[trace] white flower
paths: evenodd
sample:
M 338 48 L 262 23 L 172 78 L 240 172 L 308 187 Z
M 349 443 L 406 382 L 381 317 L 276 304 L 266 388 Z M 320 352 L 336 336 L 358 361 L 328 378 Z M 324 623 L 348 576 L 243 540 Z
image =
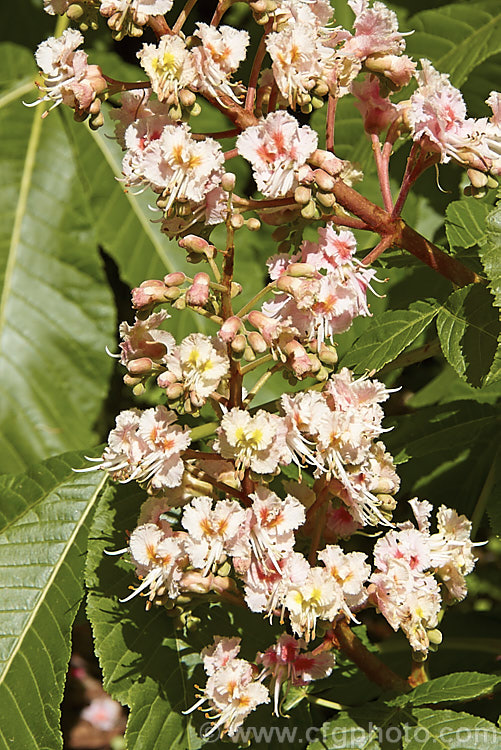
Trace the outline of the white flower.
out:
M 186 395 L 198 409 L 211 394 L 215 392 L 222 380 L 229 373 L 229 361 L 223 347 L 217 338 L 195 333 L 188 336 L 181 343 L 166 359 L 166 364 L 169 376 L 175 377 L 177 382 L 181 383 Z M 160 383 L 164 381 L 160 377 Z
M 288 610 L 292 629 L 299 636 L 304 637 L 306 643 L 315 638 L 317 620 L 323 620 L 332 621 L 343 607 L 344 599 L 342 590 L 339 585 L 325 568 L 316 567 L 311 569 L 306 580 L 303 584 L 289 586 L 285 599 L 285 605 Z
M 240 64 L 245 58 L 247 47 L 249 43 L 249 35 L 247 31 L 234 29 L 228 26 L 213 27 L 203 23 L 197 23 L 197 29 L 193 35 L 201 40 L 201 45 L 194 47 L 192 51 L 192 61 L 196 74 L 192 83 L 193 88 L 201 92 L 209 93 L 217 99 L 218 92 L 222 92 L 235 101 L 239 101 L 234 92 L 235 85 L 229 82 L 229 76 L 236 71 Z
M 195 75 L 195 71 L 191 55 L 184 42 L 179 36 L 166 35 L 161 37 L 158 46 L 151 44 L 144 44 L 138 55 L 141 64 L 151 81 L 153 91 L 157 94 L 159 101 L 177 105 L 179 90 L 191 84 Z
M 156 597 L 166 594 L 171 598 L 175 598 L 179 593 L 179 582 L 182 576 L 183 568 L 180 564 L 184 562 L 185 555 L 182 536 L 166 535 L 157 525 L 148 523 L 136 528 L 131 535 L 129 542 L 129 549 L 132 560 L 136 565 L 136 572 L 142 583 L 128 596 L 120 601 L 126 602 L 149 588 L 147 609 Z
M 296 173 L 317 147 L 318 139 L 317 134 L 307 126 L 299 126 L 296 119 L 283 110 L 270 114 L 257 125 L 248 128 L 239 135 L 236 142 L 238 152 L 252 164 L 254 176 L 259 190 L 268 197 L 278 197 L 288 194 L 298 184 Z
M 260 474 L 269 474 L 274 473 L 280 463 L 285 464 L 290 463 L 291 458 L 286 446 L 285 439 L 286 428 L 283 419 L 273 414 L 260 410 L 253 417 L 247 411 L 233 407 L 228 413 L 223 416 L 218 432 L 218 439 L 214 445 L 215 450 L 220 452 L 223 457 L 233 459 L 238 472 L 242 475 L 246 467 Z
M 193 499 L 191 503 L 185 507 L 182 518 L 182 525 L 189 532 L 189 537 L 186 543 L 186 548 L 193 566 L 203 570 L 203 575 L 207 574 L 213 565 L 223 560 L 223 555 L 227 551 L 232 539 L 236 536 L 240 527 L 245 521 L 245 511 L 236 501 L 224 500 L 217 501 L 213 510 L 211 498 L 202 496 Z

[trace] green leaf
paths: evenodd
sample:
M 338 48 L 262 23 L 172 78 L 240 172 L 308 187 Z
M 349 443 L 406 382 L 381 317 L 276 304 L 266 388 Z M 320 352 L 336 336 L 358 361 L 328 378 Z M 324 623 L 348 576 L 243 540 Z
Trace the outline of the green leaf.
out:
M 462 712 L 456 712 L 448 710 L 436 710 L 424 708 L 413 711 L 413 717 L 416 723 L 416 727 L 409 727 L 403 738 L 403 750 L 456 750 L 460 748 L 468 748 L 468 750 L 498 750 L 501 743 L 501 731 L 493 724 L 485 719 Z
M 416 59 L 422 57 L 430 59 L 436 68 L 442 72 L 450 74 L 452 83 L 456 86 L 461 86 L 476 67 L 489 57 L 501 51 L 501 12 L 497 0 L 488 0 L 484 2 L 450 4 L 438 9 L 423 11 L 411 17 L 408 22 L 409 30 L 415 29 L 415 33 L 406 39 L 406 52 Z
M 493 299 L 488 290 L 481 284 L 473 284 L 453 292 L 441 308 L 437 318 L 437 330 L 444 355 L 457 373 L 475 387 L 480 387 L 488 381 L 492 382 L 501 373 L 497 367 L 491 372 L 495 356 L 501 327 L 498 315 L 493 307 Z
M 0 100 L 0 158 L 2 162 L 0 244 L 0 370 L 2 374 L 0 397 L 0 470 L 11 472 L 22 470 L 29 463 L 69 449 L 79 449 L 96 442 L 94 426 L 107 390 L 112 364 L 104 347 L 113 341 L 115 322 L 114 306 L 99 256 L 85 195 L 78 178 L 78 170 L 58 110 L 42 121 L 40 108 L 26 109 L 20 99 L 34 100 L 38 94 L 33 90 L 28 96 L 23 82 L 15 84 Z M 1 48 L 4 59 L 11 54 L 9 46 Z
M 356 373 L 361 373 L 371 370 L 377 371 L 390 362 L 415 341 L 436 316 L 438 311 L 437 306 L 423 301 L 412 304 L 408 310 L 389 310 L 376 317 L 367 331 L 358 338 L 342 361 L 341 365 L 353 368 Z
M 451 202 L 446 210 L 446 232 L 449 243 L 452 248 L 468 248 L 483 245 L 487 238 L 488 232 L 488 228 L 486 224 L 486 218 L 492 207 L 475 198 L 467 198 L 462 200 Z
M 461 701 L 470 700 L 479 696 L 491 693 L 496 685 L 501 681 L 501 677 L 475 672 L 459 672 L 437 678 L 418 686 L 403 698 L 414 706 L 452 701 Z
M 377 727 L 366 727 L 351 717 L 346 712 L 341 712 L 336 718 L 324 723 L 320 729 L 320 736 L 316 738 L 307 745 L 307 750 L 333 750 L 339 748 L 357 748 L 361 750 L 379 750 L 382 746 L 378 740 Z
M 0 633 L 0 704 L 2 708 L 2 721 L 0 727 L 0 744 L 2 748 L 19 748 L 23 750 L 54 750 L 63 746 L 59 725 L 59 711 L 70 652 L 71 626 L 83 594 L 83 571 L 90 517 L 96 500 L 106 481 L 101 472 L 75 474 L 72 469 L 82 465 L 82 457 L 74 452 L 48 460 L 30 469 L 26 475 L 0 476 L 0 491 L 3 499 L 0 515 Z
M 140 506 L 147 496 L 136 486 L 125 485 L 118 488 L 114 497 L 103 495 L 98 505 L 90 535 L 86 575 L 86 580 L 89 591 L 87 612 L 93 627 L 95 646 L 103 671 L 105 689 L 115 698 L 131 708 L 127 731 L 128 750 L 163 750 L 167 747 L 179 750 L 199 747 L 200 743 L 190 726 L 191 718 L 180 713 L 195 703 L 195 692 L 190 680 L 193 665 L 199 662 L 199 656 L 176 633 L 174 620 L 163 607 L 146 612 L 143 598 L 139 597 L 122 604 L 118 599 L 127 596 L 129 586 L 137 583 L 132 566 L 124 560 L 104 555 L 104 551 L 122 548 L 126 543 L 126 529 L 133 530 L 137 524 Z
M 490 405 L 465 400 L 422 409 L 418 413 L 403 416 L 394 421 L 395 429 L 387 434 L 385 441 L 399 463 L 444 451 L 455 453 L 470 445 L 478 437 L 496 427 L 498 419 L 498 411 Z

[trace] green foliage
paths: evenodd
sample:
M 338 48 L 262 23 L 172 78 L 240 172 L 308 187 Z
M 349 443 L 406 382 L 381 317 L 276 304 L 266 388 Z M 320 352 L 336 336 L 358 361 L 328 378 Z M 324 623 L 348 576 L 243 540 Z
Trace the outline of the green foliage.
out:
M 70 652 L 71 627 L 83 595 L 83 573 L 91 515 L 97 498 L 105 485 L 105 479 L 101 473 L 75 475 L 73 469 L 82 466 L 82 456 L 76 453 L 68 453 L 35 466 L 22 476 L 6 475 L 0 477 L 2 508 L 0 512 L 0 633 L 0 703 L 2 707 L 2 721 L 0 729 L 0 747 L 28 750 L 55 750 L 63 746 L 59 728 L 60 706 Z
M 0 470 L 7 472 L 19 471 L 33 461 L 64 450 L 82 448 L 97 441 L 94 425 L 107 392 L 111 363 L 103 348 L 114 339 L 115 315 L 112 300 L 94 238 L 94 231 L 85 196 L 78 179 L 79 168 L 58 113 L 42 121 L 38 110 L 24 107 L 21 100 L 36 98 L 31 84 L 28 91 L 24 78 L 18 79 L 20 70 L 33 75 L 33 62 L 28 66 L 24 49 L 7 45 L 2 51 L 7 73 L 14 67 L 15 54 L 19 51 L 20 64 L 9 88 L 0 100 L 0 150 L 2 161 L 0 252 L 0 370 L 2 374 L 0 408 Z

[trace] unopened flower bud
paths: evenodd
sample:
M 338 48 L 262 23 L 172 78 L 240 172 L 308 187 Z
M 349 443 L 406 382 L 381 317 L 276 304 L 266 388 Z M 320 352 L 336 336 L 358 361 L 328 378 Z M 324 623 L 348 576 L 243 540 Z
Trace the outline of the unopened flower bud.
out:
M 319 218 L 319 213 L 314 201 L 312 200 L 306 205 L 301 209 L 301 214 L 303 218 L 310 220 L 310 219 Z
M 478 188 L 482 188 L 486 186 L 488 181 L 488 176 L 484 173 L 472 168 L 467 170 L 467 174 L 473 187 Z
M 311 190 L 304 186 L 300 185 L 295 189 L 294 194 L 294 198 L 295 202 L 301 205 L 307 205 L 311 199 Z
M 137 384 L 141 382 L 141 378 L 136 377 L 132 377 L 132 376 L 128 374 L 124 374 L 123 381 L 126 386 L 133 387 L 137 385 Z
M 192 285 L 187 289 L 185 297 L 187 304 L 203 307 L 207 302 L 209 298 L 210 278 L 208 274 L 204 272 L 200 272 L 195 275 Z
M 441 631 L 437 629 L 432 629 L 427 631 L 428 638 L 430 642 L 436 645 L 440 645 L 442 643 L 443 637 Z
M 218 337 L 224 342 L 229 343 L 233 341 L 239 330 L 242 324 L 242 322 L 240 318 L 236 316 L 230 316 L 222 325 L 218 333 Z
M 306 263 L 301 263 L 299 262 L 290 264 L 287 268 L 287 274 L 292 277 L 300 277 L 311 278 L 315 277 L 316 273 L 315 269 L 310 265 Z
M 132 306 L 137 310 L 148 307 L 152 305 L 158 304 L 164 301 L 165 285 L 162 281 L 153 279 L 142 282 L 140 286 L 133 289 L 131 294 L 132 298 Z
M 247 228 L 251 231 L 258 231 L 261 227 L 261 223 L 258 218 L 252 217 L 248 219 L 247 218 L 246 224 Z
M 332 193 L 327 193 L 317 192 L 316 199 L 323 208 L 330 209 L 333 207 L 336 202 L 335 197 Z
M 178 297 L 182 294 L 181 290 L 177 287 L 170 287 L 170 288 L 165 289 L 164 296 L 167 301 L 171 301 L 171 302 L 178 299 Z
M 150 373 L 153 367 L 153 363 L 151 359 L 147 357 L 141 357 L 136 359 L 129 362 L 127 367 L 130 374 L 134 376 L 144 375 Z
M 328 346 L 322 343 L 318 356 L 321 362 L 327 365 L 333 365 L 337 364 L 338 360 L 338 355 L 336 349 L 333 347 Z
M 244 350 L 243 357 L 244 361 L 251 362 L 255 360 L 256 356 L 253 350 L 250 346 L 246 346 Z
M 253 331 L 248 334 L 248 340 L 249 344 L 255 352 L 260 354 L 265 352 L 268 348 L 266 343 L 264 339 L 258 331 Z
M 146 389 L 143 383 L 139 383 L 133 387 L 133 394 L 138 397 L 143 395 Z
M 177 400 L 182 396 L 183 392 L 183 385 L 180 383 L 175 383 L 170 385 L 166 389 L 166 395 L 169 400 Z
M 182 272 L 173 272 L 164 276 L 163 283 L 169 287 L 174 286 L 178 286 L 184 282 L 186 278 L 185 274 Z
M 378 494 L 377 497 L 381 504 L 380 508 L 382 512 L 390 512 L 396 509 L 397 503 L 396 499 L 392 496 L 388 494 Z
M 178 240 L 178 243 L 180 247 L 187 250 L 192 253 L 204 253 L 209 246 L 209 242 L 201 237 L 194 235 L 190 234 Z
M 329 87 L 326 81 L 320 80 L 316 83 L 316 84 L 313 90 L 319 97 L 323 97 L 327 95 L 329 91 Z
M 231 343 L 231 347 L 233 351 L 237 354 L 239 353 L 243 353 L 245 349 L 247 344 L 245 335 L 241 334 L 238 334 Z
M 230 223 L 234 230 L 237 230 L 244 226 L 245 221 L 244 217 L 240 214 L 235 214 L 231 216 Z
M 157 385 L 161 388 L 166 389 L 174 383 L 178 382 L 177 381 L 176 375 L 170 371 L 166 371 L 157 376 Z
M 310 164 L 323 170 L 331 175 L 338 175 L 343 169 L 343 161 L 328 151 L 317 149 L 313 153 L 309 158 Z
M 236 175 L 230 172 L 226 172 L 222 177 L 221 182 L 221 187 L 224 191 L 229 192 L 233 191 L 236 183 Z
M 241 294 L 242 290 L 242 285 L 237 282 L 232 282 L 231 284 L 230 295 L 232 299 Z
M 314 171 L 315 181 L 321 191 L 330 192 L 334 189 L 335 181 L 333 177 L 322 169 L 317 169 Z
M 178 94 L 178 97 L 183 107 L 187 108 L 191 108 L 195 104 L 196 100 L 196 94 L 188 89 L 181 89 Z

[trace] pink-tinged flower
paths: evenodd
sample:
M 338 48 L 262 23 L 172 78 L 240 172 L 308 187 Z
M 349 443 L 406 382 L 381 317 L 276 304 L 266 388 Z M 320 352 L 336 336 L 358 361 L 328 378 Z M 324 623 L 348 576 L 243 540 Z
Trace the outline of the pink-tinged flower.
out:
M 364 128 L 367 133 L 374 133 L 378 134 L 385 130 L 399 115 L 399 108 L 390 101 L 389 98 L 381 96 L 379 79 L 375 76 L 367 76 L 363 81 L 352 84 L 352 92 L 356 98 L 355 106 L 360 110 L 364 121 Z
M 291 458 L 285 442 L 286 432 L 286 427 L 283 419 L 273 414 L 260 410 L 251 416 L 248 411 L 233 407 L 222 419 L 221 424 L 217 431 L 218 438 L 214 445 L 215 450 L 221 453 L 222 457 L 234 460 L 237 471 L 242 477 L 245 469 L 249 468 L 259 474 L 271 474 L 275 472 L 279 464 L 286 464 L 290 463 Z
M 289 585 L 284 601 L 285 606 L 288 611 L 292 629 L 298 636 L 303 637 L 307 643 L 316 637 L 317 620 L 332 621 L 343 608 L 344 600 L 342 589 L 325 568 L 316 567 L 310 569 L 308 576 L 302 585 Z
M 281 28 L 293 25 L 297 23 L 314 27 L 320 30 L 324 26 L 332 19 L 333 9 L 328 0 L 275 0 L 276 9 L 272 13 L 276 26 Z
M 180 90 L 190 85 L 195 75 L 195 70 L 190 52 L 186 47 L 184 40 L 177 36 L 167 35 L 161 37 L 158 46 L 153 44 L 144 44 L 142 49 L 137 53 L 140 63 L 150 79 L 153 91 L 157 94 L 159 101 L 173 105 L 178 103 L 178 94 Z
M 295 118 L 284 111 L 278 111 L 270 114 L 257 125 L 248 128 L 239 135 L 236 142 L 238 152 L 252 164 L 254 177 L 260 192 L 269 197 L 279 197 L 288 194 L 298 184 L 297 171 L 306 161 L 316 148 L 318 140 L 317 134 L 307 126 L 300 127 Z
M 335 663 L 334 655 L 330 652 L 323 651 L 318 654 L 304 652 L 306 645 L 303 640 L 298 640 L 287 634 L 282 634 L 275 645 L 271 646 L 263 653 L 257 654 L 256 661 L 263 664 L 266 676 L 271 675 L 271 686 L 274 697 L 274 712 L 276 716 L 280 716 L 280 697 L 282 685 L 286 684 L 288 691 L 289 685 L 298 686 L 307 684 L 314 680 L 322 679 L 330 675 Z
M 492 117 L 490 119 L 492 123 L 496 126 L 501 126 L 501 93 L 495 91 L 491 91 L 486 101 L 486 103 L 491 109 L 493 113 Z
M 138 427 L 138 436 L 143 439 L 147 447 L 147 451 L 130 477 L 141 483 L 146 483 L 154 489 L 180 486 L 184 470 L 184 466 L 180 453 L 187 448 L 191 441 L 189 428 L 183 428 L 173 423 L 177 420 L 177 415 L 162 405 L 142 412 Z
M 184 539 L 182 535 L 172 535 L 170 529 L 166 535 L 156 524 L 147 523 L 136 528 L 131 535 L 129 542 L 129 551 L 136 568 L 136 573 L 142 583 L 129 595 L 120 601 L 125 602 L 148 590 L 147 610 L 151 607 L 151 603 L 157 598 L 166 595 L 174 600 L 179 593 L 179 585 L 187 559 L 184 547 Z
M 203 694 L 195 704 L 185 713 L 189 713 L 197 708 L 204 708 L 206 715 L 214 720 L 214 724 L 207 737 L 219 731 L 229 737 L 233 736 L 246 718 L 257 706 L 270 700 L 268 689 L 256 677 L 256 668 L 246 660 L 233 658 L 226 665 L 214 671 L 209 677 Z
M 136 145 L 145 147 L 149 141 L 159 137 L 163 128 L 167 124 L 173 124 L 172 120 L 168 115 L 168 106 L 151 98 L 151 90 L 139 89 L 123 92 L 121 96 L 121 106 L 115 109 L 111 109 L 109 113 L 110 118 L 115 121 L 115 137 L 122 148 L 126 149 L 125 132 L 130 125 L 136 123 L 139 140 L 144 139 Z M 153 118 L 151 123 L 144 123 L 149 118 Z M 138 125 L 141 120 L 141 126 Z
M 244 30 L 238 30 L 228 26 L 213 27 L 203 23 L 197 23 L 197 29 L 193 36 L 201 40 L 201 44 L 193 48 L 191 55 L 195 74 L 191 85 L 195 90 L 209 94 L 217 99 L 220 92 L 237 102 L 239 101 L 234 91 L 241 88 L 229 82 L 229 77 L 234 73 L 245 58 L 247 47 L 249 43 L 249 33 Z
M 403 559 L 397 560 L 393 559 L 390 564 L 386 573 L 375 572 L 371 578 L 370 594 L 379 610 L 395 631 L 401 628 L 407 637 L 412 648 L 416 651 L 427 653 L 429 646 L 428 631 L 437 627 L 441 603 L 441 598 L 438 583 L 432 575 L 423 573 L 413 573 Z
M 165 357 L 172 351 L 175 345 L 175 339 L 169 332 L 159 329 L 160 324 L 170 317 L 164 310 L 151 315 L 147 318 L 142 320 L 136 318 L 135 322 L 131 327 L 126 321 L 120 324 L 119 330 L 122 341 L 120 345 L 121 352 L 120 363 L 129 368 L 130 363 L 141 358 L 147 358 L 154 362 L 160 363 L 165 361 Z
M 306 391 L 292 396 L 284 394 L 281 399 L 281 404 L 285 417 L 287 429 L 286 441 L 292 455 L 292 460 L 301 468 L 306 463 L 322 471 L 324 467 L 323 462 L 315 448 L 315 441 L 314 437 L 318 432 L 318 428 L 322 422 L 328 422 L 330 414 L 325 398 L 319 393 Z
M 451 85 L 449 75 L 438 73 L 428 60 L 421 60 L 421 70 L 416 73 L 418 88 L 411 97 L 406 111 L 406 115 L 411 128 L 412 137 L 416 141 L 423 139 L 430 149 L 440 152 L 442 162 L 447 162 L 452 158 L 456 158 L 457 147 L 466 137 L 468 130 L 466 122 L 466 107 L 460 91 Z
M 89 705 L 85 706 L 79 715 L 93 726 L 102 731 L 111 731 L 116 727 L 122 715 L 122 709 L 120 704 L 109 697 L 107 696 L 100 698 L 94 698 Z
M 355 20 L 353 25 L 355 30 L 355 36 L 348 40 L 343 49 L 343 54 L 351 55 L 364 59 L 372 55 L 391 54 L 400 54 L 405 48 L 404 36 L 398 29 L 398 20 L 395 12 L 389 9 L 381 2 L 375 2 L 369 8 L 369 0 L 348 0 L 348 4 L 355 14 Z
M 290 552 L 278 559 L 278 566 L 274 565 L 271 559 L 266 559 L 262 565 L 254 555 L 249 562 L 233 558 L 233 563 L 236 570 L 243 561 L 245 569 L 242 573 L 245 591 L 245 600 L 250 610 L 254 612 L 265 612 L 271 622 L 274 614 L 279 613 L 283 622 L 284 604 L 285 597 L 291 586 L 301 586 L 306 580 L 309 574 L 310 567 L 308 562 L 301 553 Z
M 213 510 L 212 499 L 208 497 L 198 497 L 185 507 L 181 523 L 188 532 L 189 536 L 185 546 L 192 564 L 196 568 L 203 569 L 203 575 L 207 574 L 214 565 L 222 561 L 240 527 L 245 521 L 245 510 L 235 501 L 225 500 L 217 501 Z
M 334 56 L 333 50 L 323 45 L 323 37 L 315 27 L 306 24 L 296 23 L 290 23 L 282 30 L 269 34 L 266 39 L 266 48 L 272 60 L 272 70 L 279 91 L 293 109 L 298 105 L 305 104 L 310 100 L 311 91 L 322 77 L 327 66 L 332 65 Z
M 218 670 L 227 666 L 229 662 L 236 658 L 240 650 L 240 646 L 241 638 L 235 637 L 231 638 L 215 635 L 213 639 L 213 644 L 202 649 L 201 654 L 203 661 L 205 673 L 210 676 Z
M 277 571 L 281 572 L 278 563 L 279 559 L 292 551 L 295 541 L 294 530 L 300 527 L 305 521 L 305 513 L 304 508 L 298 500 L 290 495 L 283 500 L 265 487 L 258 486 L 253 494 L 249 496 L 252 500 L 252 506 L 247 511 L 245 534 L 240 535 L 231 554 L 238 557 L 250 557 L 252 552 L 263 568 L 270 562 Z
M 45 115 L 52 109 L 62 103 L 74 109 L 76 113 L 89 112 L 92 106 L 92 114 L 99 113 L 100 102 L 95 98 L 107 88 L 107 83 L 103 77 L 100 66 L 87 64 L 87 54 L 82 50 L 76 50 L 84 40 L 82 34 L 74 29 L 66 29 L 59 38 L 51 37 L 39 45 L 35 54 L 36 61 L 44 77 L 44 85 L 39 87 L 44 95 L 29 107 L 44 101 L 53 101 L 52 105 Z
M 330 503 L 327 509 L 325 519 L 325 527 L 323 536 L 326 541 L 332 541 L 336 542 L 339 539 L 347 538 L 351 536 L 362 527 L 362 523 L 356 521 L 349 508 L 343 506 L 335 507 Z

